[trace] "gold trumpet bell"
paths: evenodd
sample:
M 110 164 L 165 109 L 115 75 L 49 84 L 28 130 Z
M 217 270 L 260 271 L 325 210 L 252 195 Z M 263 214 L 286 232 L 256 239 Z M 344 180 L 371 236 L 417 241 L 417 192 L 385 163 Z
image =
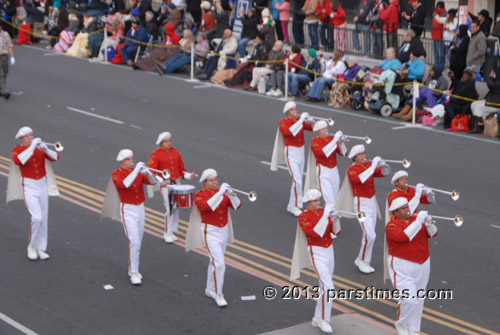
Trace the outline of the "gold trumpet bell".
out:
M 251 202 L 255 202 L 257 199 L 257 193 L 255 191 L 251 191 L 248 196 L 248 198 Z
M 162 173 L 162 177 L 166 180 L 170 178 L 171 174 L 169 170 L 167 169 L 164 170 L 160 173 Z
M 365 140 L 366 144 L 370 144 L 372 141 L 371 137 L 367 135 L 365 138 Z
M 327 122 L 329 126 L 333 126 L 335 122 L 333 117 L 329 117 L 327 121 Z
M 58 141 L 54 143 L 54 147 L 57 152 L 62 152 L 64 150 L 64 146 L 63 146 L 62 142 Z
M 411 165 L 411 161 L 409 159 L 405 158 L 403 161 L 403 167 L 405 168 L 409 168 Z
M 451 193 L 451 196 L 452 200 L 456 201 L 457 200 L 459 199 L 460 195 L 459 191 L 455 190 L 454 189 Z
M 358 221 L 363 222 L 364 222 L 366 218 L 366 214 L 363 212 L 359 212 L 357 215 L 357 217 Z
M 462 226 L 463 222 L 463 218 L 464 217 L 456 215 L 458 216 L 455 216 L 454 220 L 453 221 L 455 225 L 455 226 L 459 227 Z

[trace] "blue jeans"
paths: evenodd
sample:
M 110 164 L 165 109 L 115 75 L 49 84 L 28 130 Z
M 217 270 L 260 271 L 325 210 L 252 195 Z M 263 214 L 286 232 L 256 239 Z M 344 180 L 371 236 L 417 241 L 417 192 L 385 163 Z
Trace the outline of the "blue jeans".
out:
M 133 61 L 135 60 L 135 56 L 138 48 L 138 45 L 136 44 L 132 45 L 125 45 L 120 48 L 120 51 L 124 60 L 125 63 L 128 63 L 128 61 Z
M 353 42 L 353 46 L 356 52 L 357 51 L 361 49 L 361 46 L 359 40 L 359 33 L 360 31 L 359 26 L 356 22 L 355 27 L 355 28 L 352 32 Z
M 249 40 L 248 38 L 238 38 L 238 52 L 241 58 L 246 56 L 246 45 L 248 44 Z
M 442 65 L 444 68 L 445 61 L 445 57 L 444 42 L 441 40 L 435 40 L 433 41 L 434 59 L 434 64 L 438 65 Z
M 185 65 L 190 63 L 190 55 L 188 55 L 184 53 L 178 53 L 174 55 L 165 63 L 166 69 L 163 73 L 168 74 L 174 72 L 181 68 Z
M 321 99 L 321 96 L 324 88 L 326 84 L 332 84 L 334 81 L 332 79 L 328 79 L 324 77 L 318 77 L 314 82 L 308 95 L 311 98 Z
M 293 21 L 292 28 L 293 32 L 294 40 L 296 44 L 303 45 L 304 43 L 304 27 L 303 29 L 304 16 L 298 15 L 294 15 L 293 17 Z
M 289 86 L 289 93 L 292 95 L 297 95 L 300 83 L 303 82 L 309 82 L 309 76 L 303 74 L 290 73 L 288 74 Z
M 382 58 L 383 56 L 384 43 L 383 40 L 383 34 L 382 29 L 378 28 L 374 30 L 373 31 L 374 40 L 373 47 L 373 53 L 375 57 Z
M 358 24 L 357 26 L 360 32 L 361 30 L 363 37 L 363 42 L 364 46 L 363 53 L 366 54 L 370 54 L 371 52 L 371 30 L 369 26 L 367 25 Z
M 318 48 L 318 23 L 316 22 L 317 23 L 308 24 L 309 35 L 311 42 L 311 46 L 314 48 Z
M 333 51 L 333 28 L 330 24 L 328 20 L 325 20 L 327 21 L 321 23 L 319 27 L 319 34 L 321 39 L 321 43 L 324 48 L 328 51 Z M 325 31 L 326 29 L 326 33 L 325 35 Z

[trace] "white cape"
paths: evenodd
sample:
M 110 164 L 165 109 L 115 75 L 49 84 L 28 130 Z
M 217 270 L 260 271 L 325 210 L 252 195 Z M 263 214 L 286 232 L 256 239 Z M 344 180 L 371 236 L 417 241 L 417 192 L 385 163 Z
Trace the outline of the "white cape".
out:
M 9 166 L 9 172 L 7 188 L 6 203 L 7 205 L 10 201 L 17 200 L 23 200 L 24 198 L 21 182 L 21 178 L 22 178 L 20 169 L 11 159 Z M 52 168 L 49 160 L 45 160 L 46 179 L 48 191 L 48 196 L 58 196 L 60 195 Z
M 187 252 L 192 250 L 206 247 L 201 231 L 201 215 L 196 205 L 194 205 L 191 211 L 185 243 L 185 251 Z M 231 215 L 228 211 L 228 243 L 234 243 L 234 234 Z
M 121 222 L 120 211 L 120 201 L 118 192 L 111 177 L 107 183 L 106 193 L 104 199 L 103 205 L 101 211 L 101 222 L 104 217 L 108 217 L 114 220 Z
M 385 229 L 389 221 L 391 216 L 388 209 L 389 208 L 387 199 L 386 198 L 385 205 L 385 214 L 384 243 L 383 258 L 384 256 L 383 263 L 384 264 L 383 279 L 385 284 L 386 280 L 390 279 L 390 276 L 387 263 L 388 257 L 388 247 L 386 234 Z
M 149 199 L 153 198 L 155 192 L 159 192 L 160 190 L 160 183 L 156 183 L 155 185 L 146 185 L 146 192 Z
M 306 178 L 305 178 L 303 194 L 305 194 L 308 190 L 313 189 L 319 189 L 317 174 L 316 170 L 317 168 L 317 162 L 311 148 L 309 148 L 308 158 L 307 161 L 307 165 Z
M 296 236 L 293 253 L 291 266 L 290 279 L 292 281 L 300 277 L 300 273 L 301 269 L 311 266 L 311 261 L 308 252 L 307 239 L 305 234 L 301 228 L 297 220 L 297 225 Z
M 270 167 L 271 171 L 277 171 L 278 169 L 278 165 L 281 164 L 286 164 L 284 151 L 285 147 L 285 145 L 283 137 L 278 127 L 276 135 L 271 161 L 271 165 Z
M 354 207 L 354 198 L 351 186 L 346 173 L 340 191 L 335 204 L 335 208 L 338 212 L 338 210 L 347 211 L 355 213 L 358 211 Z M 375 200 L 377 204 L 377 214 L 378 220 L 382 218 L 378 202 L 375 195 Z M 349 214 L 341 213 L 341 216 L 347 218 L 355 218 L 355 216 Z

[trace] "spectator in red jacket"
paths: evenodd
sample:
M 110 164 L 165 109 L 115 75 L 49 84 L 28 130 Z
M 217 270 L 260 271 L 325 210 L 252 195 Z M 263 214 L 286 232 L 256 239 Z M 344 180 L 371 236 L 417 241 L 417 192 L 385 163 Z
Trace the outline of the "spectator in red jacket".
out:
M 345 44 L 346 36 L 346 14 L 339 0 L 332 0 L 331 4 L 332 12 L 330 15 L 330 23 L 334 28 L 333 36 L 335 44 L 335 48 L 340 50 L 344 52 L 346 51 L 346 42 Z
M 436 2 L 436 6 L 433 11 L 433 17 L 432 30 L 431 35 L 433 40 L 434 60 L 434 65 L 444 68 L 445 60 L 445 51 L 443 37 L 443 25 L 436 18 L 436 16 L 440 17 L 444 17 L 447 15 L 444 3 L 443 1 Z
M 393 0 L 388 4 L 383 1 L 380 5 L 379 17 L 383 22 L 382 30 L 389 34 L 388 40 L 388 47 L 392 47 L 396 50 L 398 49 L 397 34 L 399 20 L 400 6 L 398 0 Z
M 333 51 L 333 26 L 330 22 L 330 16 L 332 12 L 330 0 L 320 0 L 317 5 L 315 13 L 319 16 L 320 24 L 320 29 L 319 27 L 321 44 L 326 51 Z

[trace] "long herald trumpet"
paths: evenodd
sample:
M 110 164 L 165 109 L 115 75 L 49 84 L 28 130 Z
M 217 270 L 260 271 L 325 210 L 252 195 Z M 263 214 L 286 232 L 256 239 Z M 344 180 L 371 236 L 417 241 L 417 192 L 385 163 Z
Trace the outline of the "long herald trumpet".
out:
M 342 214 L 342 213 L 351 215 L 356 217 L 359 222 L 364 222 L 366 218 L 366 216 L 364 212 L 360 212 L 357 214 L 352 212 L 340 210 L 336 210 L 336 212 Z
M 53 143 L 43 142 L 41 142 L 48 146 L 53 146 L 56 151 L 58 152 L 62 152 L 64 149 L 64 147 L 61 141 L 57 141 Z
M 450 221 L 453 221 L 456 227 L 458 227 L 462 226 L 463 222 L 463 217 L 459 215 L 457 215 L 454 217 L 447 217 L 437 216 L 429 214 L 429 216 L 433 219 L 438 219 Z M 434 222 L 436 221 L 432 220 L 433 223 L 436 223 Z
M 455 201 L 459 199 L 460 195 L 460 193 L 458 190 L 448 191 L 443 190 L 430 187 L 427 187 L 430 189 L 436 192 L 448 195 Z M 410 185 L 406 185 L 414 188 L 416 187 L 411 185 Z
M 404 168 L 409 168 L 411 165 L 411 161 L 407 158 L 402 159 L 404 160 L 387 160 L 382 158 L 382 160 L 388 163 L 397 163 L 402 164 Z
M 228 193 L 235 192 L 246 195 L 248 197 L 249 201 L 253 202 L 257 200 L 257 194 L 255 191 L 247 192 L 242 191 L 231 187 Z
M 325 118 L 314 116 L 309 116 L 308 118 L 315 120 L 321 120 L 326 121 L 329 126 L 333 126 L 335 122 L 333 117 Z
M 169 179 L 171 175 L 171 173 L 169 169 L 159 170 L 151 168 L 147 166 L 144 167 L 152 171 L 160 173 L 165 180 Z M 135 164 L 134 165 L 135 167 Z
M 358 136 L 347 135 L 343 135 L 345 141 L 349 141 L 349 139 L 353 139 L 364 140 L 366 144 L 370 144 L 372 141 L 371 137 L 368 135 L 364 137 Z M 330 133 L 327 135 L 334 136 L 335 134 Z

